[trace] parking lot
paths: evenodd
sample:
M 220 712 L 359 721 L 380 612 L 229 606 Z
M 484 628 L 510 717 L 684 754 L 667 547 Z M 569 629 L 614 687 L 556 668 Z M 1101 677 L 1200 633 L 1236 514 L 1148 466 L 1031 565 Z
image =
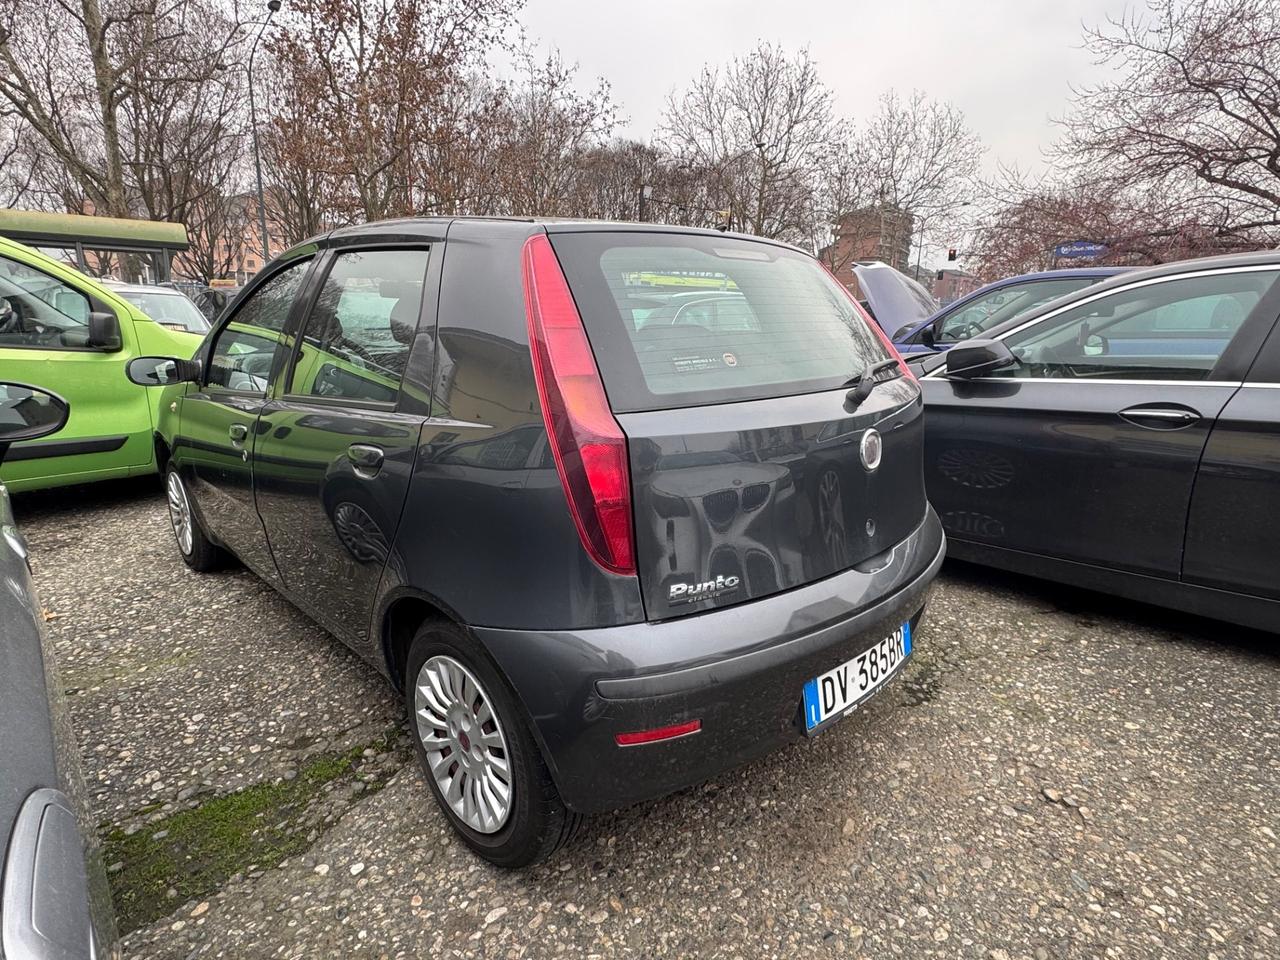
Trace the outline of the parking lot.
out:
M 1280 813 L 1280 651 L 1272 637 L 966 566 L 946 567 L 901 681 L 830 733 L 673 798 L 591 820 L 576 843 L 544 866 L 507 873 L 486 866 L 457 842 L 419 779 L 394 694 L 374 672 L 244 570 L 200 576 L 184 567 L 173 545 L 158 480 L 32 494 L 15 499 L 73 714 L 129 957 L 686 956 L 696 957 L 907 956 L 1018 958 L 1176 957 L 1269 958 L 1280 954 Z

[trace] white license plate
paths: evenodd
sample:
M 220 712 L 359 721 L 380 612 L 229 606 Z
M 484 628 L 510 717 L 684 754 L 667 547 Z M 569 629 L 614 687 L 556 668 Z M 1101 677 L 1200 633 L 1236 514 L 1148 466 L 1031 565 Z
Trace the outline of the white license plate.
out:
M 912 647 L 910 623 L 907 622 L 862 654 L 807 682 L 803 691 L 803 707 L 807 731 L 812 731 L 832 717 L 850 711 L 873 693 L 894 675 L 911 652 Z

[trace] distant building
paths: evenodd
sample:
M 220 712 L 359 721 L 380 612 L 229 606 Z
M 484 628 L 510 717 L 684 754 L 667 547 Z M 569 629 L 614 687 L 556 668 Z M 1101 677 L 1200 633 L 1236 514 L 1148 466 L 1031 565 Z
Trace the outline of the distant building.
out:
M 931 267 L 914 264 L 906 273 L 932 294 L 938 272 Z
M 835 227 L 835 240 L 819 251 L 819 257 L 830 266 L 837 279 L 856 292 L 857 288 L 853 265 L 858 261 L 874 260 L 883 262 L 903 272 L 908 272 L 915 217 L 911 213 L 890 204 L 881 204 L 848 212 L 841 217 Z
M 226 263 L 229 269 L 224 278 L 244 284 L 265 266 L 262 256 L 262 239 L 259 225 L 257 199 L 255 195 L 246 193 L 235 198 L 239 206 L 239 215 L 232 222 L 242 228 L 224 237 L 217 243 L 215 256 L 218 262 Z M 268 206 L 267 226 L 268 246 L 272 259 L 287 247 L 279 233 L 279 226 L 270 215 L 270 207 Z
M 983 286 L 980 278 L 966 271 L 955 269 L 943 269 L 937 271 L 932 287 L 932 292 L 942 306 L 952 302 Z

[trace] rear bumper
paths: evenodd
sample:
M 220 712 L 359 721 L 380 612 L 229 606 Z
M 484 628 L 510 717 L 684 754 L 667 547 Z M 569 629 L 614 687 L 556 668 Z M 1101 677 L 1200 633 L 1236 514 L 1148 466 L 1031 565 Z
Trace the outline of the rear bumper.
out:
M 526 707 L 565 804 L 580 813 L 596 812 L 656 797 L 709 778 L 802 736 L 801 689 L 807 680 L 861 653 L 905 621 L 917 622 L 945 553 L 945 539 L 937 517 L 930 508 L 923 523 L 891 550 L 846 572 L 769 598 L 675 620 L 580 631 L 522 631 L 473 627 L 473 632 L 496 659 Z M 675 724 L 699 718 L 702 731 L 679 739 L 631 747 L 616 746 L 615 734 Z

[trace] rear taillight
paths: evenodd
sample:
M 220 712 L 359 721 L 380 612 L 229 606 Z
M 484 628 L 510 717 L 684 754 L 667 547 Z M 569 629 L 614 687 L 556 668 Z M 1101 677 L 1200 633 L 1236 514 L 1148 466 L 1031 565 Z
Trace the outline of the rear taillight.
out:
M 560 480 L 582 543 L 595 562 L 612 573 L 635 575 L 628 458 L 625 436 L 612 414 L 585 330 L 558 260 L 545 233 L 531 237 L 523 248 L 523 278 L 529 332 L 535 377 L 544 419 Z
M 834 274 L 825 263 L 818 261 L 827 273 L 831 281 L 848 297 L 856 312 L 877 336 L 891 356 L 896 359 L 903 375 L 913 381 L 918 382 L 918 379 L 879 324 L 869 315 L 849 289 Z

